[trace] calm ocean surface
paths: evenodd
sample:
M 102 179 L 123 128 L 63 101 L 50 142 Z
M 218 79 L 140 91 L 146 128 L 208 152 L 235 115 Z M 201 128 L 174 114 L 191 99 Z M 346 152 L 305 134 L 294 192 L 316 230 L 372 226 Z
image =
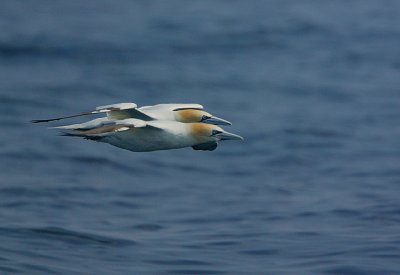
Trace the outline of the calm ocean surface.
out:
M 0 274 L 400 274 L 400 1 L 290 1 L 284 0 L 264 1 L 28 1 L 2 0 L 0 7 Z M 134 153 L 104 144 L 59 136 L 45 125 L 29 124 L 30 120 L 70 114 L 87 110 L 99 105 L 130 101 L 143 105 L 170 102 L 202 103 L 211 113 L 234 122 L 228 130 L 246 137 L 244 142 L 222 142 L 215 152 L 194 151 L 190 148 L 150 153 Z

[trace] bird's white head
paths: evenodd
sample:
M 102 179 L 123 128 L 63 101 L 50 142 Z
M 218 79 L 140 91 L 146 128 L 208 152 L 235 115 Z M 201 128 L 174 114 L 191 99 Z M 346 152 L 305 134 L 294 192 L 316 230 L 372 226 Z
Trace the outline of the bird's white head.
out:
M 190 123 L 189 125 L 188 123 L 189 131 L 189 132 L 195 140 L 199 142 L 199 143 L 216 142 L 223 140 L 245 140 L 241 136 L 231 133 L 230 133 L 215 125 L 206 124 L 202 123 Z
M 221 118 L 216 117 L 205 111 L 197 109 L 181 109 L 183 110 L 179 110 L 175 111 L 175 117 L 177 121 L 185 123 L 192 123 L 201 122 L 209 124 L 220 125 L 230 125 L 232 124 L 228 121 Z

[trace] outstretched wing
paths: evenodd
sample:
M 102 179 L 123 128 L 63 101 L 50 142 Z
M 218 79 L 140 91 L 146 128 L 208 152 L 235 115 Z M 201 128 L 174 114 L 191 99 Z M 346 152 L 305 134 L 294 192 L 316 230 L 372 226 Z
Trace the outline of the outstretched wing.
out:
M 95 108 L 95 110 L 81 113 L 73 115 L 60 117 L 56 118 L 47 119 L 39 120 L 33 120 L 30 122 L 34 123 L 38 123 L 47 122 L 65 119 L 94 114 L 103 113 L 107 113 L 107 116 L 111 119 L 122 119 L 135 117 L 136 119 L 136 116 L 132 116 L 134 115 L 128 112 L 131 110 L 136 110 L 137 106 L 135 103 L 117 103 L 119 104 L 115 104 L 100 106 Z

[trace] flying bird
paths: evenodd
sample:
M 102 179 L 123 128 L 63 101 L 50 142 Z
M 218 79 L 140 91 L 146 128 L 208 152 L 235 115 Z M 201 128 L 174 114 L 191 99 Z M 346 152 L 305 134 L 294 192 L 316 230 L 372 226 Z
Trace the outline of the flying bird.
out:
M 130 119 L 99 121 L 94 127 L 82 124 L 78 124 L 55 127 L 63 131 L 62 135 L 69 136 L 79 137 L 100 142 L 108 143 L 117 147 L 136 152 L 146 152 L 159 150 L 178 149 L 178 148 L 191 147 L 195 150 L 200 150 L 211 151 L 217 149 L 217 143 L 222 140 L 244 140 L 241 136 L 226 131 L 218 126 L 202 123 L 183 123 L 175 121 L 161 120 L 153 120 L 147 121 L 131 118 Z
M 48 122 L 70 118 L 102 113 L 106 113 L 107 117 L 93 120 L 88 123 L 92 126 L 96 126 L 99 122 L 110 120 L 121 120 L 131 118 L 139 119 L 145 121 L 162 120 L 175 121 L 185 123 L 191 123 L 200 122 L 217 125 L 232 125 L 229 121 L 214 116 L 203 110 L 203 106 L 199 104 L 160 104 L 149 106 L 138 107 L 135 103 L 117 103 L 119 104 L 114 104 L 96 107 L 95 110 L 84 112 L 78 114 L 55 118 L 39 120 L 31 120 L 34 123 Z

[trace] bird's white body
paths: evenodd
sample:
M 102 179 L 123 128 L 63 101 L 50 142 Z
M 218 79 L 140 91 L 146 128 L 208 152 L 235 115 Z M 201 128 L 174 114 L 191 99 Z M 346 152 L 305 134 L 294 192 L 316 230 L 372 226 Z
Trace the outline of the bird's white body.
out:
M 221 140 L 232 139 L 242 139 L 241 137 L 225 131 L 221 128 L 215 125 L 200 123 L 184 123 L 173 121 L 158 120 L 150 121 L 144 121 L 136 119 L 112 120 L 101 120 L 99 119 L 95 122 L 90 122 L 86 123 L 55 127 L 64 130 L 64 135 L 82 137 L 100 142 L 108 143 L 117 147 L 136 152 L 144 152 L 192 147 L 196 150 L 214 150 L 217 146 L 217 142 Z
M 141 127 L 135 128 L 125 131 L 117 132 L 113 134 L 107 135 L 97 141 L 108 143 L 117 147 L 136 152 L 144 152 L 160 150 L 177 149 L 192 146 L 196 144 L 196 140 L 189 133 L 188 125 L 183 123 L 167 121 L 152 121 L 147 123 L 148 127 Z

